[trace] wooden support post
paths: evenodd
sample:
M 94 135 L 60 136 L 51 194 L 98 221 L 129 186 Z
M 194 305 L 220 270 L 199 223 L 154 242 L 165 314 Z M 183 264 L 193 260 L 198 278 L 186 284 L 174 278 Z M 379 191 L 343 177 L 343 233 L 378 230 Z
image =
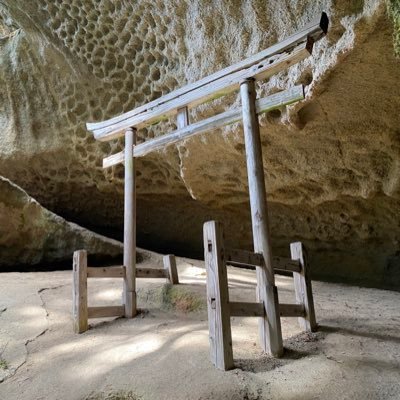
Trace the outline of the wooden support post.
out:
M 253 234 L 254 252 L 264 254 L 265 267 L 256 267 L 257 279 L 257 300 L 265 304 L 265 317 L 260 319 L 259 325 L 261 344 L 264 351 L 276 357 L 282 356 L 283 348 L 277 289 L 275 285 L 269 230 L 266 194 L 262 154 L 258 117 L 256 113 L 256 99 L 255 82 L 251 79 L 242 81 L 240 88 L 246 155 L 249 189 Z
M 84 333 L 88 328 L 88 311 L 87 288 L 87 254 L 85 250 L 79 250 L 74 252 L 73 257 L 73 311 L 74 333 Z
M 293 273 L 296 302 L 298 304 L 304 305 L 305 317 L 299 317 L 299 321 L 300 327 L 304 330 L 314 332 L 317 328 L 312 291 L 312 287 L 306 255 L 305 249 L 301 242 L 290 243 L 291 256 L 293 260 L 298 260 L 301 266 L 301 271 Z
M 167 255 L 166 254 L 163 258 L 164 267 L 166 275 L 168 278 L 171 284 L 179 284 L 179 279 L 177 269 L 175 256 L 171 254 Z
M 124 281 L 124 295 L 125 317 L 130 319 L 136 315 L 136 287 L 135 282 L 136 276 L 135 272 L 136 264 L 136 193 L 135 170 L 135 161 L 133 155 L 133 147 L 136 143 L 136 131 L 130 127 L 125 133 L 125 171 L 124 194 L 124 238 L 123 261 L 126 271 Z
M 180 129 L 185 127 L 189 125 L 189 119 L 188 108 L 186 105 L 185 107 L 179 108 L 177 110 L 177 128 Z
M 219 369 L 226 370 L 233 368 L 233 357 L 230 318 L 229 299 L 227 273 L 224 256 L 224 249 L 223 234 L 221 224 L 215 221 L 210 221 L 205 223 L 203 229 L 204 239 L 205 262 L 207 273 L 207 299 L 209 330 L 210 354 L 212 363 Z

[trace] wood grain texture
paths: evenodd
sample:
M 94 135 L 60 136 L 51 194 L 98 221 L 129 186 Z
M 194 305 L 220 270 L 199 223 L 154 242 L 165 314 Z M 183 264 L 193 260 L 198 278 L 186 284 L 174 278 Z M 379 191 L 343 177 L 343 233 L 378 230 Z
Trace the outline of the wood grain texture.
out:
M 184 106 L 186 107 L 178 108 L 177 111 L 177 128 L 180 129 L 185 127 L 189 125 L 189 118 L 188 107 Z
M 305 315 L 299 318 L 300 327 L 304 330 L 313 332 L 317 330 L 317 326 L 315 314 L 311 280 L 309 274 L 309 268 L 304 247 L 301 242 L 290 243 L 291 256 L 293 260 L 298 260 L 301 266 L 301 271 L 297 273 L 293 273 L 296 302 L 304 306 Z
M 125 278 L 125 267 L 121 266 L 115 266 L 111 267 L 88 267 L 87 270 L 87 277 L 90 278 Z
M 280 53 L 287 52 L 306 40 L 311 37 L 315 42 L 323 37 L 326 33 L 328 29 L 329 20 L 326 14 L 322 13 L 320 17 L 312 21 L 302 29 L 280 42 L 248 58 L 208 76 L 196 82 L 189 84 L 174 91 L 151 102 L 126 113 L 101 122 L 87 124 L 87 129 L 93 131 L 114 126 L 121 124 L 126 127 L 133 125 L 125 121 L 133 118 L 138 115 L 170 102 L 189 93 L 200 89 L 240 70 L 246 69 L 258 63 L 263 60 L 274 56 Z
M 115 317 L 121 317 L 125 315 L 125 307 L 123 306 L 96 306 L 92 307 L 88 307 L 88 312 L 89 318 L 96 318 Z
M 73 257 L 73 325 L 75 333 L 84 333 L 88 328 L 87 282 L 87 252 L 84 250 L 79 250 L 74 252 Z
M 249 302 L 229 302 L 229 309 L 231 317 L 264 317 L 265 310 L 263 303 Z
M 265 183 L 261 144 L 259 126 L 255 103 L 256 94 L 254 80 L 246 80 L 241 83 L 240 91 L 242 103 L 243 126 L 244 132 L 246 155 L 247 170 L 249 186 L 250 204 L 253 236 L 254 252 L 263 254 L 264 260 L 264 267 L 256 266 L 257 284 L 257 300 L 263 303 L 266 310 L 264 318 L 260 318 L 259 326 L 260 340 L 264 351 L 279 358 L 283 353 L 283 348 L 277 289 L 275 285 L 270 238 Z
M 297 260 L 293 260 L 285 257 L 272 256 L 272 262 L 275 274 L 278 274 L 282 272 L 298 272 L 301 270 L 301 266 Z
M 171 254 L 167 255 L 166 254 L 163 258 L 164 267 L 166 276 L 167 276 L 171 284 L 179 284 L 179 280 L 175 256 Z
M 301 304 L 281 304 L 279 305 L 280 315 L 282 317 L 304 317 L 305 313 L 305 309 L 303 305 Z
M 123 290 L 124 295 L 125 317 L 130 318 L 136 316 L 136 287 L 135 283 L 136 251 L 136 191 L 135 160 L 133 156 L 133 147 L 136 142 L 136 131 L 132 129 L 127 129 L 125 135 L 125 149 L 124 188 L 124 236 L 123 263 L 125 267 L 125 274 Z
M 136 278 L 168 278 L 168 275 L 164 269 L 157 268 L 136 268 Z
M 181 128 L 168 134 L 163 135 L 140 144 L 134 147 L 134 157 L 141 157 L 146 155 L 151 152 L 162 149 L 165 147 L 186 139 L 198 134 L 225 126 L 242 120 L 242 108 L 238 107 L 197 122 Z M 304 99 L 304 89 L 302 85 L 298 85 L 286 90 L 258 100 L 256 102 L 256 113 L 259 114 L 289 105 Z M 107 168 L 125 161 L 124 151 L 114 154 L 103 159 L 103 168 Z
M 226 370 L 233 368 L 234 364 L 233 359 L 231 331 L 229 308 L 229 299 L 227 274 L 224 256 L 224 245 L 222 227 L 220 223 L 215 221 L 210 221 L 205 223 L 203 229 L 204 239 L 205 262 L 207 274 L 206 280 L 207 284 L 207 300 L 209 331 L 210 353 L 212 363 L 219 369 Z
M 294 65 L 311 55 L 313 42 L 311 39 L 287 53 L 284 53 L 262 60 L 258 63 L 248 68 L 237 71 L 216 81 L 203 86 L 192 92 L 189 92 L 170 101 L 149 109 L 142 113 L 133 116 L 115 124 L 93 130 L 94 136 L 96 140 L 105 141 L 122 137 L 124 129 L 128 127 L 133 127 L 140 129 L 154 124 L 170 117 L 176 114 L 178 109 L 184 107 L 191 108 L 231 93 L 239 88 L 241 80 L 252 78 L 259 80 L 263 80 Z
M 255 269 L 256 266 L 264 267 L 264 258 L 262 254 L 260 254 L 244 250 L 234 249 L 226 249 L 226 260 L 227 264 L 233 266 L 241 268 L 242 267 L 248 269 Z M 273 256 L 272 259 L 272 264 L 275 274 L 279 274 L 281 272 L 301 272 L 301 267 L 299 261 L 283 257 Z

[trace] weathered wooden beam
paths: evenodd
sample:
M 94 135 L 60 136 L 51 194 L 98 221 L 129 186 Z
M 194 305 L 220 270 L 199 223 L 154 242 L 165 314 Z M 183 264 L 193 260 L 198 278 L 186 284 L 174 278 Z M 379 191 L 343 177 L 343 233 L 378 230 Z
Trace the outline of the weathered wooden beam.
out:
M 254 252 L 263 254 L 265 265 L 256 267 L 257 283 L 257 300 L 263 303 L 266 310 L 259 323 L 260 341 L 264 351 L 279 358 L 283 353 L 283 348 L 277 289 L 275 285 L 270 238 L 264 173 L 258 117 L 256 111 L 256 93 L 254 80 L 247 79 L 241 83 L 240 90 L 242 105 L 243 124 L 245 143 L 251 215 L 253 236 Z
M 301 269 L 300 263 L 298 261 L 283 257 L 273 256 L 272 259 L 273 266 L 275 274 L 278 274 L 282 272 L 286 273 L 287 272 L 299 272 Z
M 301 242 L 290 243 L 290 247 L 292 259 L 299 261 L 301 268 L 300 272 L 293 273 L 296 302 L 304 307 L 305 312 L 304 315 L 300 316 L 299 321 L 300 327 L 304 330 L 314 332 L 317 328 L 317 326 L 315 314 L 311 280 L 309 273 L 309 268 L 304 247 Z
M 136 276 L 135 270 L 136 266 L 136 193 L 135 160 L 133 156 L 133 147 L 136 142 L 136 130 L 130 128 L 126 130 L 125 137 L 125 160 L 126 158 L 124 173 L 124 236 L 123 263 L 125 267 L 125 275 L 123 289 L 124 296 L 125 316 L 130 319 L 136 315 L 136 284 L 135 280 Z
M 113 317 L 117 317 L 124 316 L 125 314 L 125 307 L 123 306 L 95 306 L 93 307 L 88 307 L 88 314 L 89 318 L 98 318 Z
M 246 69 L 238 71 L 225 77 L 201 87 L 195 92 L 190 92 L 178 97 L 171 101 L 162 104 L 122 121 L 93 131 L 95 139 L 102 141 L 114 139 L 122 136 L 124 129 L 131 126 L 139 129 L 151 125 L 175 115 L 178 109 L 185 107 L 191 108 L 223 96 L 228 94 L 238 89 L 242 80 L 252 78 L 259 80 L 267 79 L 273 75 L 284 70 L 308 57 L 311 54 L 313 41 L 310 39 L 307 43 L 303 43 L 288 53 L 284 53 L 264 60 Z
M 163 135 L 140 144 L 134 147 L 134 157 L 140 157 L 152 152 L 186 139 L 190 137 L 204 132 L 210 130 L 218 128 L 240 121 L 242 117 L 242 108 L 240 107 L 222 113 L 198 122 L 191 124 L 186 127 L 177 130 L 168 134 Z M 304 99 L 304 89 L 302 85 L 298 85 L 289 89 L 258 100 L 256 102 L 256 113 L 259 114 L 289 105 Z M 103 168 L 107 168 L 125 161 L 124 150 L 103 159 Z
M 186 107 L 184 107 L 177 109 L 177 128 L 180 129 L 185 127 L 189 125 L 189 118 L 188 107 L 184 106 Z
M 204 239 L 205 262 L 207 273 L 206 279 L 207 285 L 207 300 L 209 331 L 210 353 L 212 363 L 219 369 L 226 370 L 233 368 L 233 357 L 229 305 L 229 299 L 227 275 L 226 267 L 224 257 L 224 245 L 222 228 L 221 224 L 215 221 L 210 221 L 205 223 L 203 227 Z
M 234 249 L 226 249 L 226 260 L 227 264 L 237 267 L 243 267 L 247 269 L 255 269 L 256 266 L 264 267 L 264 260 L 263 255 L 252 252 L 244 250 Z M 300 264 L 298 260 L 293 260 L 288 258 L 273 256 L 272 259 L 272 264 L 275 274 L 279 274 L 281 272 L 300 272 L 301 268 Z
M 176 263 L 176 259 L 174 255 L 170 254 L 163 257 L 163 261 L 165 273 L 169 280 L 171 284 L 179 284 L 179 280 L 177 268 Z
M 304 317 L 305 313 L 305 309 L 303 305 L 301 304 L 280 304 L 279 306 L 280 316 L 283 317 Z
M 87 252 L 84 250 L 79 250 L 74 252 L 73 257 L 73 324 L 75 333 L 84 333 L 88 328 L 88 311 L 87 288 Z
M 260 253 L 256 253 L 244 250 L 236 249 L 232 249 L 228 248 L 225 252 L 226 252 L 226 260 L 227 264 L 234 265 L 254 266 L 252 267 L 260 266 L 264 266 L 264 256 Z
M 327 14 L 323 13 L 320 17 L 312 21 L 302 29 L 291 36 L 280 42 L 252 56 L 233 65 L 223 69 L 196 82 L 189 84 L 174 91 L 151 102 L 128 112 L 105 121 L 87 124 L 87 129 L 93 131 L 118 124 L 124 124 L 122 128 L 132 126 L 124 122 L 139 114 L 143 113 L 160 106 L 190 92 L 194 92 L 202 87 L 236 72 L 236 71 L 248 68 L 256 64 L 265 59 L 280 53 L 289 51 L 299 44 L 303 42 L 309 37 L 316 41 L 325 35 L 328 29 L 329 21 Z
M 263 303 L 249 302 L 229 302 L 229 311 L 231 317 L 264 317 L 265 310 Z
M 87 270 L 87 277 L 90 278 L 125 278 L 125 267 L 121 266 L 114 266 L 110 267 L 88 267 Z
M 168 277 L 165 270 L 164 269 L 154 268 L 136 268 L 136 278 L 168 278 Z

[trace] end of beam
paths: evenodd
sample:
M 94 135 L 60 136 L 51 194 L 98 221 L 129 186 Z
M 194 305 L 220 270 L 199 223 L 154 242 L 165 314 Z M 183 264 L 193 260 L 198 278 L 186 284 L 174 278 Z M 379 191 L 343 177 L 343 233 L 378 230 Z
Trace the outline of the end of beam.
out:
M 328 29 L 329 25 L 329 19 L 326 12 L 322 12 L 320 22 L 320 27 L 324 34 L 327 34 Z

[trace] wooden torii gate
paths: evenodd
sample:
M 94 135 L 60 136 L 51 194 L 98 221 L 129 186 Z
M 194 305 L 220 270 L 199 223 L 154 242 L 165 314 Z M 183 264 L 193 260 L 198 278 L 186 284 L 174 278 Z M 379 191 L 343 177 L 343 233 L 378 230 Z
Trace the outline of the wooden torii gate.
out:
M 302 84 L 264 98 L 256 99 L 255 81 L 265 80 L 310 56 L 315 42 L 321 39 L 327 32 L 329 21 L 326 14 L 322 13 L 321 17 L 286 39 L 238 63 L 179 89 L 126 113 L 102 122 L 87 123 L 87 128 L 97 140 L 108 141 L 125 136 L 125 150 L 103 159 L 103 167 L 107 168 L 120 163 L 125 164 L 124 203 L 124 271 L 117 276 L 124 277 L 124 305 L 115 311 L 118 316 L 122 313 L 129 319 L 137 314 L 135 281 L 138 276 L 135 263 L 136 243 L 136 213 L 135 158 L 144 156 L 149 153 L 206 131 L 225 126 L 243 120 L 253 232 L 254 252 L 262 255 L 263 262 L 252 263 L 257 266 L 257 292 L 265 310 L 260 320 L 260 336 L 263 349 L 271 355 L 280 356 L 283 351 L 278 299 L 272 260 L 261 144 L 258 119 L 257 114 L 280 108 L 304 99 L 304 89 Z M 240 89 L 241 106 L 199 121 L 190 122 L 188 110 L 199 105 L 231 93 Z M 176 115 L 177 130 L 136 145 L 136 131 Z M 75 308 L 79 308 L 77 299 Z M 79 292 L 74 297 L 79 299 Z

